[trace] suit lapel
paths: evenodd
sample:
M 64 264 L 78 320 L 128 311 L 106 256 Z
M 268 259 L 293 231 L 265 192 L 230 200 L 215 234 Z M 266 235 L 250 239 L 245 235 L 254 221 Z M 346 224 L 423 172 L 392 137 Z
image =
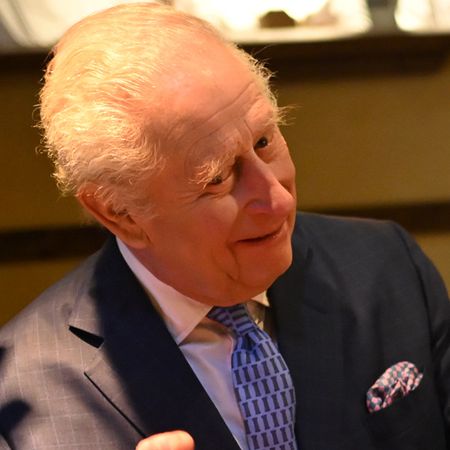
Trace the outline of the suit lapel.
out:
M 316 273 L 313 248 L 307 248 L 307 237 L 301 232 L 295 232 L 293 241 L 294 261 L 289 270 L 279 278 L 269 291 L 270 300 L 273 307 L 279 347 L 291 371 L 297 395 L 296 432 L 300 448 L 333 449 L 337 448 L 342 431 L 341 425 L 343 400 L 343 353 L 341 337 L 341 323 L 336 289 Z
M 114 242 L 110 242 L 96 264 L 89 298 L 81 298 L 70 325 L 103 338 L 103 342 L 93 360 L 85 370 L 86 375 L 116 409 L 144 436 L 172 429 L 183 429 L 191 433 L 196 443 L 196 449 L 216 448 L 237 449 L 236 443 L 220 415 L 167 330 L 162 320 L 152 306 L 145 293 L 123 260 Z

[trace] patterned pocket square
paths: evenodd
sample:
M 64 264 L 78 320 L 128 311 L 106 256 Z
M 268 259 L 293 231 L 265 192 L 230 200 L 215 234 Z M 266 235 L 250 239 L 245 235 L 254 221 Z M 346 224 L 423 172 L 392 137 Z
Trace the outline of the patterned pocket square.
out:
M 404 397 L 418 387 L 423 377 L 423 375 L 414 364 L 406 361 L 402 361 L 388 368 L 383 374 L 372 386 L 367 393 L 366 400 L 366 405 L 369 412 L 374 413 L 389 406 L 397 399 Z

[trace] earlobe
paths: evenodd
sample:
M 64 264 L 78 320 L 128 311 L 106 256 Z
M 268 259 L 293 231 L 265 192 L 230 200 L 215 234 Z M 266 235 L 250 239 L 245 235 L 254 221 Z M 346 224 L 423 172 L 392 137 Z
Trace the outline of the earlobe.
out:
M 150 243 L 148 236 L 141 227 L 127 211 L 117 213 L 111 204 L 95 194 L 95 190 L 90 189 L 86 189 L 77 193 L 76 198 L 85 210 L 97 220 L 103 226 L 129 246 L 138 249 L 143 249 L 148 247 Z

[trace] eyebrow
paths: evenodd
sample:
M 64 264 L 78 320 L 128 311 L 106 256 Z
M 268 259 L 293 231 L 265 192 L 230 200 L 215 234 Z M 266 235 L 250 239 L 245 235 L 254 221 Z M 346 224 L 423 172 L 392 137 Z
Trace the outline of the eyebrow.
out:
M 234 149 L 232 150 L 226 151 L 222 154 L 194 167 L 193 172 L 194 172 L 193 176 L 189 178 L 189 181 L 199 185 L 203 185 L 204 186 L 210 182 L 213 177 L 219 174 L 226 167 L 234 165 L 237 158 Z
M 203 185 L 204 186 L 210 182 L 214 177 L 222 172 L 224 168 L 231 167 L 234 165 L 238 157 L 235 148 L 232 148 L 215 157 L 213 157 L 199 165 L 194 166 L 193 171 L 192 169 L 193 174 L 189 179 L 189 181 L 199 185 Z M 270 128 L 275 128 L 278 124 L 278 116 L 274 113 L 263 122 L 262 121 L 254 131 L 258 133 L 262 133 Z

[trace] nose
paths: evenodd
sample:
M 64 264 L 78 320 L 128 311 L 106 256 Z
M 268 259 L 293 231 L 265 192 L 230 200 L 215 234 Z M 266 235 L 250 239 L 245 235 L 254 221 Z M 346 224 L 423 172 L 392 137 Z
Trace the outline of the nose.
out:
M 268 215 L 281 217 L 285 217 L 291 213 L 296 208 L 295 187 L 295 170 L 291 160 L 278 164 L 268 164 L 256 157 L 250 162 L 247 165 L 243 164 L 241 175 L 242 185 L 242 192 L 247 213 L 257 215 Z

